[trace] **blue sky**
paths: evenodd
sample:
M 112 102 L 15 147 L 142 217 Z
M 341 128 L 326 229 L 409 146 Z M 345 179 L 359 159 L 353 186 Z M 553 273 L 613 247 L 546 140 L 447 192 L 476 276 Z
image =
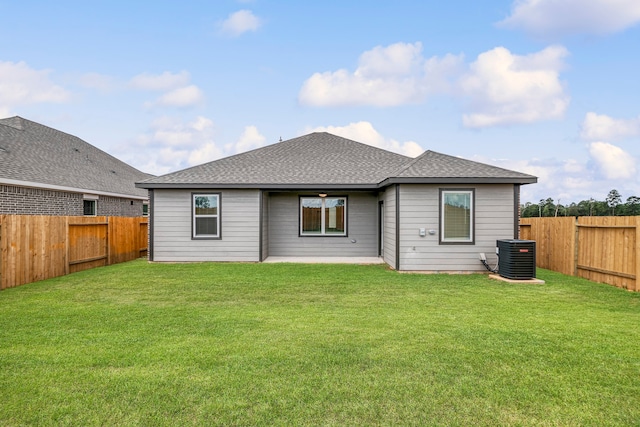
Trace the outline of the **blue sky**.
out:
M 639 0 L 397 1 L 382 2 L 336 1 L 311 2 L 254 0 L 248 1 L 127 2 L 121 1 L 0 1 L 0 117 L 22 116 L 77 136 L 144 171 L 158 175 L 319 130 L 323 130 L 411 156 L 432 150 L 538 175 L 539 184 L 523 186 L 522 202 L 550 197 L 564 204 L 593 197 L 602 201 L 613 187 L 625 198 L 640 195 L 638 159 L 640 155 L 640 4 Z

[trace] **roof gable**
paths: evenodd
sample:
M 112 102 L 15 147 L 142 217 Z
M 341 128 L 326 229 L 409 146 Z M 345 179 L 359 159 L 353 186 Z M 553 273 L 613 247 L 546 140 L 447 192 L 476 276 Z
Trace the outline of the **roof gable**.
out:
M 80 190 L 101 192 L 139 197 L 146 197 L 148 191 L 135 187 L 135 182 L 153 177 L 136 169 L 79 138 L 26 119 L 17 116 L 0 120 L 0 181 L 30 183 L 34 185 L 53 186 Z

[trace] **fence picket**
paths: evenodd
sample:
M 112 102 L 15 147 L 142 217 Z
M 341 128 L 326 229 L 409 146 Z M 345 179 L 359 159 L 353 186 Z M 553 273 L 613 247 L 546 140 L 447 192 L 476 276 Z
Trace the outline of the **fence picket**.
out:
M 146 255 L 148 217 L 77 217 L 10 215 L 0 215 L 0 290 L 108 264 L 128 261 Z M 112 231 L 108 232 L 107 227 L 111 226 L 113 221 Z M 140 245 L 141 241 L 145 241 L 145 248 Z
M 582 277 L 593 281 L 605 283 L 630 290 L 640 291 L 640 217 L 555 217 L 551 218 L 521 218 L 521 235 L 536 241 L 537 257 L 537 266 L 570 275 Z

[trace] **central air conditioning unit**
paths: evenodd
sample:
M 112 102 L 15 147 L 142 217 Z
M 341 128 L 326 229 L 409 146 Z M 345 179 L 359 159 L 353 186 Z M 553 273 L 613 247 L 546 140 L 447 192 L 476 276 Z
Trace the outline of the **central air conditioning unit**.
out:
M 496 249 L 498 256 L 498 275 L 509 279 L 522 280 L 532 279 L 536 277 L 536 241 L 528 240 L 504 239 L 506 240 L 497 240 Z

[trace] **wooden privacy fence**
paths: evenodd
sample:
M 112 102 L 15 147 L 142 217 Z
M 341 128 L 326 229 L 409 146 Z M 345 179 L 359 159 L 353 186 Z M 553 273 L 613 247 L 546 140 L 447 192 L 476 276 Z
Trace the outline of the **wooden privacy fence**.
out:
M 580 217 L 522 218 L 520 224 L 520 239 L 536 240 L 536 256 L 537 266 L 570 275 L 582 277 L 594 281 L 608 284 L 634 291 L 640 291 L 640 216 L 629 217 Z
M 0 289 L 3 289 L 97 267 L 123 262 L 146 256 L 148 237 L 148 217 L 74 217 L 52 216 L 0 215 Z

